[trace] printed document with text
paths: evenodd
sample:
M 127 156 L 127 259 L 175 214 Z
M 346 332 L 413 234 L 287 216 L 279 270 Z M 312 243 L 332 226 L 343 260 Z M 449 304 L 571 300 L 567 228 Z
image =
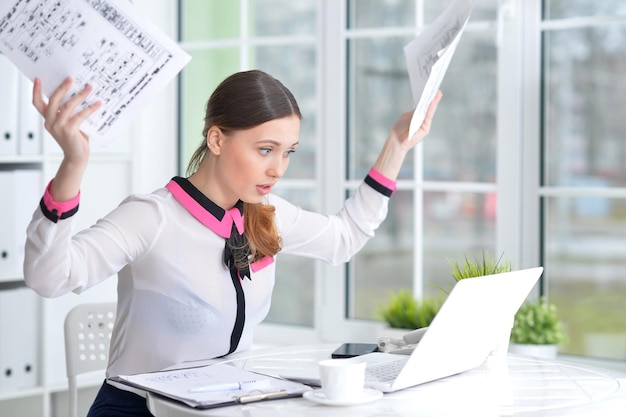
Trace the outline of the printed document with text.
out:
M 80 128 L 91 137 L 109 138 L 122 126 L 131 120 L 164 87 L 171 81 L 190 60 L 190 56 L 135 9 L 128 0 L 71 0 L 51 1 L 3 0 L 0 4 L 0 51 L 5 55 L 32 81 L 36 76 L 42 80 L 43 92 L 48 97 L 70 75 L 74 81 L 72 88 L 64 100 L 74 95 L 87 84 L 92 84 L 93 90 L 89 97 L 80 105 L 79 110 L 99 100 L 103 105 Z
M 473 8 L 474 0 L 455 0 L 438 18 L 424 29 L 415 39 L 405 46 L 404 50 L 414 102 L 416 103 L 409 130 L 409 138 L 415 134 L 422 124 L 429 105 L 435 96 L 445 75 Z

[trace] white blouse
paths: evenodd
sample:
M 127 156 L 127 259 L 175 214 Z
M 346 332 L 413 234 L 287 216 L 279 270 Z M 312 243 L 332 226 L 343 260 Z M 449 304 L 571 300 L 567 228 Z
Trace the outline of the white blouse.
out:
M 24 273 L 26 284 L 43 297 L 56 297 L 70 292 L 81 293 L 115 274 L 118 278 L 117 318 L 112 335 L 107 376 L 155 371 L 181 362 L 212 358 L 228 354 L 238 306 L 234 281 L 223 261 L 226 228 L 229 233 L 232 223 L 241 224 L 236 208 L 225 212 L 205 197 L 185 179 L 176 177 L 167 186 L 147 195 L 132 195 L 93 226 L 76 234 L 72 233 L 73 214 L 77 212 L 79 195 L 73 202 L 59 203 L 53 201 L 47 189 L 27 231 Z M 320 259 L 335 265 L 344 262 L 361 249 L 386 216 L 388 200 L 396 184 L 373 170 L 336 215 L 322 215 L 304 210 L 274 195 L 269 195 L 267 203 L 276 207 L 275 220 L 282 241 L 281 252 Z M 235 351 L 250 349 L 253 341 L 253 330 L 268 314 L 275 277 L 275 259 L 267 258 L 251 266 L 251 276 L 240 280 L 245 302 L 238 313 L 244 315 L 243 330 Z

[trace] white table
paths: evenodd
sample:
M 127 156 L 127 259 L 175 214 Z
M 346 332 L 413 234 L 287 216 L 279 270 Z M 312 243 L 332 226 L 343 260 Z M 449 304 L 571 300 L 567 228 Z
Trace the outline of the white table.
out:
M 487 361 L 479 367 L 464 373 L 385 395 L 375 402 L 363 405 L 347 407 L 334 407 L 316 404 L 301 398 L 268 401 L 206 410 L 196 410 L 178 403 L 149 394 L 147 400 L 150 411 L 157 417 L 210 416 L 236 417 L 365 416 L 398 417 L 411 416 L 448 417 L 532 416 L 609 417 L 626 416 L 626 374 L 576 365 L 560 361 L 545 361 L 509 354 L 505 361 Z M 232 355 L 224 360 L 246 369 L 280 374 L 281 369 L 316 367 L 319 360 L 329 357 L 338 344 L 309 346 L 288 346 L 280 348 L 263 349 Z

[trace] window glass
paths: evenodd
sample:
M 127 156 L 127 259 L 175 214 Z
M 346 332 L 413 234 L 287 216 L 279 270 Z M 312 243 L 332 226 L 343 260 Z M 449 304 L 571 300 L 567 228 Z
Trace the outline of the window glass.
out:
M 626 4 L 622 1 L 599 1 L 577 0 L 543 0 L 545 18 L 556 19 L 573 17 L 592 16 L 597 16 L 626 14 Z
M 545 211 L 547 229 L 544 239 L 545 244 L 546 272 L 549 276 L 548 293 L 550 300 L 557 305 L 559 313 L 566 327 L 569 342 L 560 349 L 564 353 L 622 360 L 626 360 L 626 309 L 623 304 L 626 297 L 626 279 L 623 272 L 626 268 L 626 246 L 623 239 L 626 234 L 626 200 L 600 197 L 590 197 L 558 198 L 546 198 Z
M 439 295 L 442 289 L 449 290 L 454 282 L 451 273 L 450 261 L 458 261 L 465 258 L 472 259 L 482 259 L 483 253 L 488 253 L 498 257 L 502 255 L 506 258 L 507 254 L 495 253 L 495 193 L 484 194 L 480 193 L 445 192 L 424 192 L 424 203 L 423 214 L 424 220 L 423 277 L 423 286 L 424 294 Z
M 496 155 L 497 57 L 494 31 L 465 32 L 459 44 L 440 88 L 444 94 L 429 136 L 424 143 L 424 180 L 495 182 Z
M 279 254 L 276 269 L 276 281 L 272 297 L 272 304 L 266 320 L 268 322 L 301 326 L 313 326 L 315 309 L 315 261 L 301 256 L 283 255 Z
M 204 125 L 204 119 L 206 104 L 211 94 L 220 82 L 229 75 L 238 70 L 239 62 L 239 54 L 237 48 L 216 48 L 207 50 L 190 51 L 192 58 L 181 74 L 182 87 L 180 120 L 181 124 L 181 160 L 184 171 L 191 156 L 195 150 L 203 141 L 202 133 Z
M 282 45 L 280 46 L 260 46 L 253 49 L 253 55 L 251 59 L 254 63 L 254 67 L 267 72 L 281 81 L 292 93 L 296 99 L 303 117 L 301 122 L 300 141 L 297 150 L 292 159 L 298 162 L 291 164 L 284 178 L 312 179 L 315 175 L 315 163 L 317 144 L 316 138 L 317 106 L 316 71 L 317 63 L 315 50 L 313 45 Z
M 429 189 L 437 189 L 437 182 L 458 183 L 460 188 L 467 182 L 496 183 L 497 54 L 495 29 L 491 26 L 484 29 L 465 31 L 441 86 L 444 96 L 429 136 L 419 149 L 423 154 L 418 165 L 415 152 L 410 152 L 403 164 L 398 179 L 404 188 L 396 192 L 390 200 L 388 216 L 371 241 L 356 255 L 348 266 L 349 286 L 348 316 L 361 319 L 380 319 L 378 310 L 390 292 L 403 288 L 434 295 L 452 283 L 448 259 L 483 251 L 493 252 L 495 245 L 495 198 L 492 194 L 446 191 L 423 191 L 414 180 L 419 178 L 432 182 Z M 392 126 L 402 112 L 408 111 L 414 107 L 403 49 L 414 36 L 391 36 L 383 32 L 349 39 L 347 45 L 348 128 L 347 163 L 349 180 L 360 180 L 367 174 Z M 415 25 L 415 2 L 355 2 L 350 3 L 349 21 L 352 26 L 361 27 Z M 437 14 L 428 15 L 429 10 L 444 11 L 439 2 L 424 2 L 425 11 L 432 21 Z M 493 3 L 483 2 L 482 10 L 495 11 Z M 421 236 L 421 246 L 416 248 L 416 236 Z
M 348 28 L 354 29 L 367 28 L 384 27 L 413 26 L 415 19 L 415 0 L 348 0 Z
M 497 81 L 497 54 L 494 31 L 481 32 L 469 32 L 464 35 L 441 86 L 444 96 L 429 138 L 424 144 L 424 179 L 495 182 Z M 401 113 L 414 107 L 403 51 L 403 47 L 411 38 L 374 38 L 349 40 L 350 74 L 349 89 L 351 106 L 349 110 L 349 155 L 349 174 L 351 179 L 360 179 L 367 173 L 391 127 Z M 414 173 L 413 156 L 411 152 L 403 165 L 399 179 L 413 178 Z
M 314 297 L 315 291 L 315 260 L 299 256 L 284 255 L 279 253 L 277 257 L 276 268 L 276 281 L 273 294 L 271 307 L 266 320 L 270 322 L 306 326 L 314 326 L 315 301 Z M 298 189 L 279 183 L 275 190 L 276 194 L 290 202 L 308 210 L 316 211 L 317 207 L 318 195 L 316 191 L 311 189 Z M 290 164 L 289 171 L 297 164 Z
M 623 161 L 626 150 L 626 124 L 623 119 L 626 112 L 626 85 L 622 82 L 626 69 L 626 24 L 616 24 L 599 27 L 553 31 L 544 34 L 545 66 L 545 129 L 546 185 L 598 187 L 626 186 L 626 172 Z
M 352 280 L 351 297 L 352 303 L 351 310 L 352 318 L 367 319 L 380 319 L 379 308 L 386 301 L 389 294 L 399 288 L 413 288 L 414 222 L 414 204 L 412 191 L 400 191 L 395 192 L 390 202 L 388 216 L 376 232 L 376 238 L 369 241 L 366 245 L 353 259 L 351 263 L 351 272 L 355 275 Z
M 364 178 L 378 154 L 392 126 L 401 113 L 413 108 L 410 86 L 404 57 L 403 48 L 410 38 L 374 38 L 372 39 L 359 39 L 349 41 L 349 74 L 348 80 L 349 100 L 349 124 L 348 163 L 350 179 L 360 179 Z M 410 153 L 404 164 L 400 178 L 412 178 L 413 172 L 412 163 L 413 153 Z
M 306 35 L 313 36 L 316 31 L 316 0 L 257 0 L 255 1 L 249 1 L 252 19 L 251 23 L 253 26 L 250 31 L 253 36 L 279 36 L 283 37 L 287 35 Z
M 498 256 L 495 252 L 495 193 L 425 192 L 423 211 L 416 211 L 412 191 L 396 191 L 390 201 L 388 217 L 376 232 L 376 238 L 369 241 L 363 250 L 356 255 L 351 263 L 354 284 L 351 288 L 353 303 L 350 310 L 353 318 L 368 319 L 380 319 L 379 308 L 386 301 L 389 294 L 401 288 L 413 289 L 416 272 L 414 268 L 416 251 L 415 244 L 415 218 L 422 214 L 424 220 L 423 247 L 416 249 L 423 252 L 423 263 L 419 268 L 423 269 L 422 291 L 424 295 L 438 296 L 451 289 L 454 283 L 451 273 L 450 261 L 457 261 L 465 257 L 480 259 L 485 252 Z
M 624 163 L 626 127 L 622 116 L 626 113 L 626 88 L 621 81 L 626 70 L 626 22 L 593 22 L 593 17 L 626 12 L 623 2 L 608 2 L 544 1 L 546 18 L 588 17 L 589 25 L 546 30 L 543 34 L 543 187 L 557 194 L 561 187 L 586 188 L 566 197 L 543 197 L 543 262 L 546 267 L 548 297 L 555 303 L 566 326 L 569 343 L 561 347 L 561 351 L 570 354 L 622 360 L 626 359 L 626 311 L 622 305 L 626 295 L 626 280 L 623 275 L 626 248 L 623 243 L 626 230 L 626 202 L 620 198 L 611 198 L 601 195 L 610 188 L 617 190 L 626 185 Z
M 420 3 L 413 0 L 348 0 L 348 29 L 384 28 L 413 27 L 416 17 L 416 4 Z M 497 3 L 492 0 L 476 0 L 471 19 L 472 21 L 487 20 L 495 20 L 497 11 Z M 425 23 L 431 22 L 436 19 L 453 1 L 429 1 L 422 2 L 424 8 L 423 13 Z
M 230 38 L 236 38 L 239 34 L 240 10 L 238 1 L 208 0 L 180 0 L 181 14 L 181 21 L 180 28 L 182 40 L 187 42 L 192 41 L 201 41 Z
M 491 0 L 475 0 L 474 6 L 470 20 L 474 22 L 484 20 L 495 20 L 497 14 L 498 2 Z M 422 2 L 424 3 L 424 13 L 426 22 L 432 21 L 451 4 L 454 0 L 442 1 L 427 1 Z

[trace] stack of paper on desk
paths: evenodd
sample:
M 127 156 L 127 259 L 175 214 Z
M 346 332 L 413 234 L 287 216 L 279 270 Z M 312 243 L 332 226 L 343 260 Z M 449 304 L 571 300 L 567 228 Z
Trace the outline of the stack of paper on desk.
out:
M 212 408 L 242 403 L 300 396 L 311 388 L 303 384 L 259 374 L 239 368 L 226 362 L 198 367 L 132 375 L 121 375 L 110 379 L 122 383 L 176 400 L 195 408 Z
M 409 138 L 413 136 L 420 127 L 424 119 L 429 105 L 440 86 L 473 8 L 474 0 L 455 0 L 437 19 L 423 30 L 418 37 L 405 46 L 404 50 L 411 86 L 413 98 L 416 104 L 409 130 Z

